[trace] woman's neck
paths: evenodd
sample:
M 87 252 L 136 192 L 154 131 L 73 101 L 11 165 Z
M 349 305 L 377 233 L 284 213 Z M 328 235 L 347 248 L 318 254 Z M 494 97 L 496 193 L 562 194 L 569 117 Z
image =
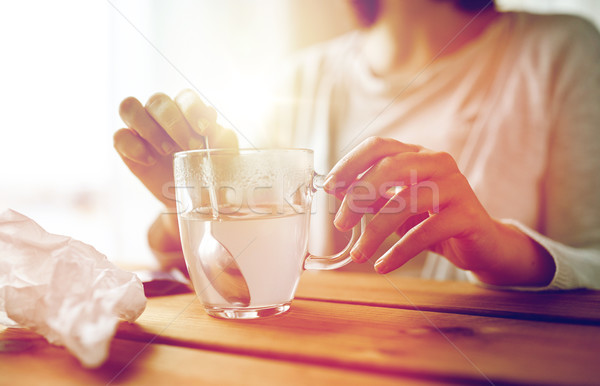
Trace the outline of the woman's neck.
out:
M 464 12 L 456 9 L 452 3 L 433 0 L 387 0 L 382 2 L 382 6 L 379 18 L 373 26 L 369 28 L 364 48 L 366 58 L 372 72 L 377 76 L 384 76 L 393 73 L 415 74 L 436 58 L 448 55 L 460 49 L 481 34 L 499 14 L 491 6 L 478 14 Z

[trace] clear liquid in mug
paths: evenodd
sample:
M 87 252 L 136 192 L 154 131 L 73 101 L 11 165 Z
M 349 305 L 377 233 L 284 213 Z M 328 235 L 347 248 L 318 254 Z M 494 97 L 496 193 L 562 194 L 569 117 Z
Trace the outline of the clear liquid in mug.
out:
M 180 229 L 183 242 L 183 250 L 190 275 L 196 292 L 206 308 L 240 308 L 229 303 L 212 287 L 205 274 L 199 261 L 198 247 L 205 231 L 205 221 L 211 221 L 212 236 L 228 249 L 236 261 L 247 283 L 252 303 L 247 308 L 266 308 L 290 303 L 297 286 L 307 252 L 309 212 L 300 214 L 290 207 L 286 212 L 279 214 L 260 214 L 249 210 L 237 212 L 231 215 L 220 215 L 217 221 L 209 214 L 188 213 L 180 216 Z

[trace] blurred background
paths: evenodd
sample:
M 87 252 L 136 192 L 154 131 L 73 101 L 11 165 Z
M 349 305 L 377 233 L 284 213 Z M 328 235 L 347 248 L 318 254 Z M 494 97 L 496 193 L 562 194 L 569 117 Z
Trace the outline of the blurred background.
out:
M 196 88 L 207 102 L 219 110 L 221 123 L 243 132 L 242 145 L 251 145 L 255 136 L 257 120 L 269 96 L 267 76 L 277 70 L 286 56 L 303 47 L 339 35 L 357 26 L 344 0 L 181 0 L 174 2 L 154 0 L 53 0 L 0 1 L 0 39 L 2 54 L 0 65 L 0 110 L 2 117 L 0 132 L 0 211 L 10 207 L 32 218 L 50 232 L 68 235 L 92 245 L 114 262 L 130 266 L 154 264 L 146 240 L 147 227 L 162 209 L 158 203 L 124 166 L 112 146 L 112 133 L 123 126 L 118 115 L 119 102 L 127 96 L 135 96 L 143 102 L 155 92 L 161 91 L 173 96 L 183 88 Z M 497 2 L 502 9 L 549 13 L 569 13 L 584 16 L 600 26 L 600 0 L 502 0 Z

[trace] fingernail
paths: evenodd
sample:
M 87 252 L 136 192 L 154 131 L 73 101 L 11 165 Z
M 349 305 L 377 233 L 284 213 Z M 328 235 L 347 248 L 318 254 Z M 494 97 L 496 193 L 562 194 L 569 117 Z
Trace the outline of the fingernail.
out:
M 164 155 L 172 153 L 175 150 L 173 145 L 168 142 L 163 142 L 161 145 L 161 149 Z
M 383 259 L 380 259 L 376 261 L 374 265 L 374 268 L 376 272 L 382 274 L 387 273 L 385 263 Z
M 208 128 L 210 124 L 209 120 L 205 118 L 201 118 L 199 119 L 198 119 L 196 127 L 194 128 L 197 133 L 201 135 L 205 135 Z
M 195 138 L 190 138 L 188 142 L 188 145 L 191 150 L 199 149 L 203 149 L 204 147 L 204 146 L 203 142 Z
M 146 158 L 146 165 L 148 166 L 152 165 L 157 162 L 156 158 L 151 155 L 148 155 Z
M 356 245 L 351 251 L 350 254 L 353 260 L 359 263 L 362 263 L 369 259 L 362 253 Z
M 325 191 L 329 191 L 332 190 L 334 184 L 333 183 L 333 176 L 328 176 L 325 180 L 323 187 Z
M 342 211 L 338 211 L 336 214 L 336 215 L 333 222 L 337 229 L 341 231 L 343 231 L 347 230 L 347 228 L 346 219 L 342 217 L 341 212 Z

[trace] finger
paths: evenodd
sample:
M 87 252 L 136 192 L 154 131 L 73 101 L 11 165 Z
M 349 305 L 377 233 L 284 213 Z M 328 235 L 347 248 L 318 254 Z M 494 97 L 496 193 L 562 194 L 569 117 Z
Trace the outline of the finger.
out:
M 368 208 L 374 203 L 391 190 L 395 190 L 399 187 L 410 186 L 420 182 L 426 181 L 435 176 L 443 179 L 448 174 L 458 171 L 453 158 L 445 153 L 425 151 L 401 153 L 381 159 L 348 188 L 339 209 L 337 218 L 340 224 L 344 223 L 344 229 L 349 229 L 357 223 L 364 212 L 356 209 L 362 207 Z
M 140 137 L 131 129 L 120 129 L 113 135 L 114 146 L 118 153 L 124 158 L 133 162 L 134 163 L 146 166 L 150 166 L 156 163 L 157 159 L 150 146 L 147 142 Z
M 150 115 L 167 133 L 179 146 L 183 150 L 193 149 L 200 149 L 204 147 L 203 138 L 193 131 L 175 102 L 166 95 L 161 93 L 158 93 L 151 96 L 146 104 L 145 109 Z
M 340 160 L 334 167 L 328 175 L 324 188 L 328 193 L 333 186 L 343 184 L 347 186 L 354 182 L 357 176 L 362 173 L 383 157 L 391 156 L 399 153 L 420 151 L 421 147 L 414 145 L 407 144 L 391 139 L 376 137 L 371 137 L 360 144 Z
M 400 238 L 404 236 L 408 231 L 426 219 L 430 216 L 429 212 L 425 212 L 423 213 L 417 214 L 410 217 L 398 228 L 394 231 Z
M 359 219 L 364 214 L 374 214 L 378 212 L 394 197 L 395 193 L 391 194 L 386 193 L 374 201 L 368 200 L 364 201 L 360 200 L 357 200 L 352 203 L 352 208 L 353 214 L 356 213 Z M 337 216 L 340 216 L 339 208 L 334 221 L 339 221 Z M 343 202 L 343 197 L 339 200 Z
M 436 189 L 424 189 L 420 184 L 416 184 L 397 193 L 371 220 L 351 251 L 351 255 L 355 261 L 361 262 L 367 260 L 373 255 L 384 240 L 397 229 L 401 227 L 408 219 L 419 213 L 439 213 L 440 207 L 444 207 L 454 199 L 455 192 L 451 189 L 445 189 L 446 192 L 444 196 L 440 196 L 440 190 Z
M 411 229 L 388 251 L 380 258 L 375 262 L 375 269 L 378 273 L 383 274 L 390 272 L 398 268 L 423 251 L 430 249 L 437 244 L 452 237 L 461 233 L 465 228 L 465 224 L 457 209 L 449 209 L 429 217 Z
M 120 116 L 130 129 L 132 129 L 148 142 L 159 154 L 164 155 L 170 154 L 181 149 L 177 145 L 169 136 L 154 120 L 148 113 L 142 105 L 136 98 L 128 97 L 121 102 L 119 110 Z
M 217 113 L 215 109 L 205 105 L 198 95 L 193 91 L 189 89 L 185 89 L 176 96 L 175 102 L 190 126 L 196 133 L 202 136 L 211 136 L 216 126 Z
M 168 162 L 142 162 L 133 159 L 140 158 L 131 156 L 131 148 L 140 144 L 132 141 L 145 142 L 140 138 L 130 129 L 121 129 L 114 134 L 115 147 L 123 161 L 130 170 L 146 187 L 154 196 L 168 207 L 175 207 L 176 203 L 170 191 L 165 191 L 165 187 L 173 186 L 173 172 L 172 163 Z M 150 145 L 146 145 L 146 149 L 151 149 Z
M 376 194 L 370 186 L 355 186 L 347 191 L 352 191 L 352 195 L 347 194 L 335 195 L 341 201 L 334 220 L 334 224 L 338 230 L 343 232 L 350 230 L 353 226 L 352 224 L 356 225 L 362 216 L 366 214 L 374 214 L 379 211 L 394 197 L 395 193 L 386 192 L 381 195 Z

